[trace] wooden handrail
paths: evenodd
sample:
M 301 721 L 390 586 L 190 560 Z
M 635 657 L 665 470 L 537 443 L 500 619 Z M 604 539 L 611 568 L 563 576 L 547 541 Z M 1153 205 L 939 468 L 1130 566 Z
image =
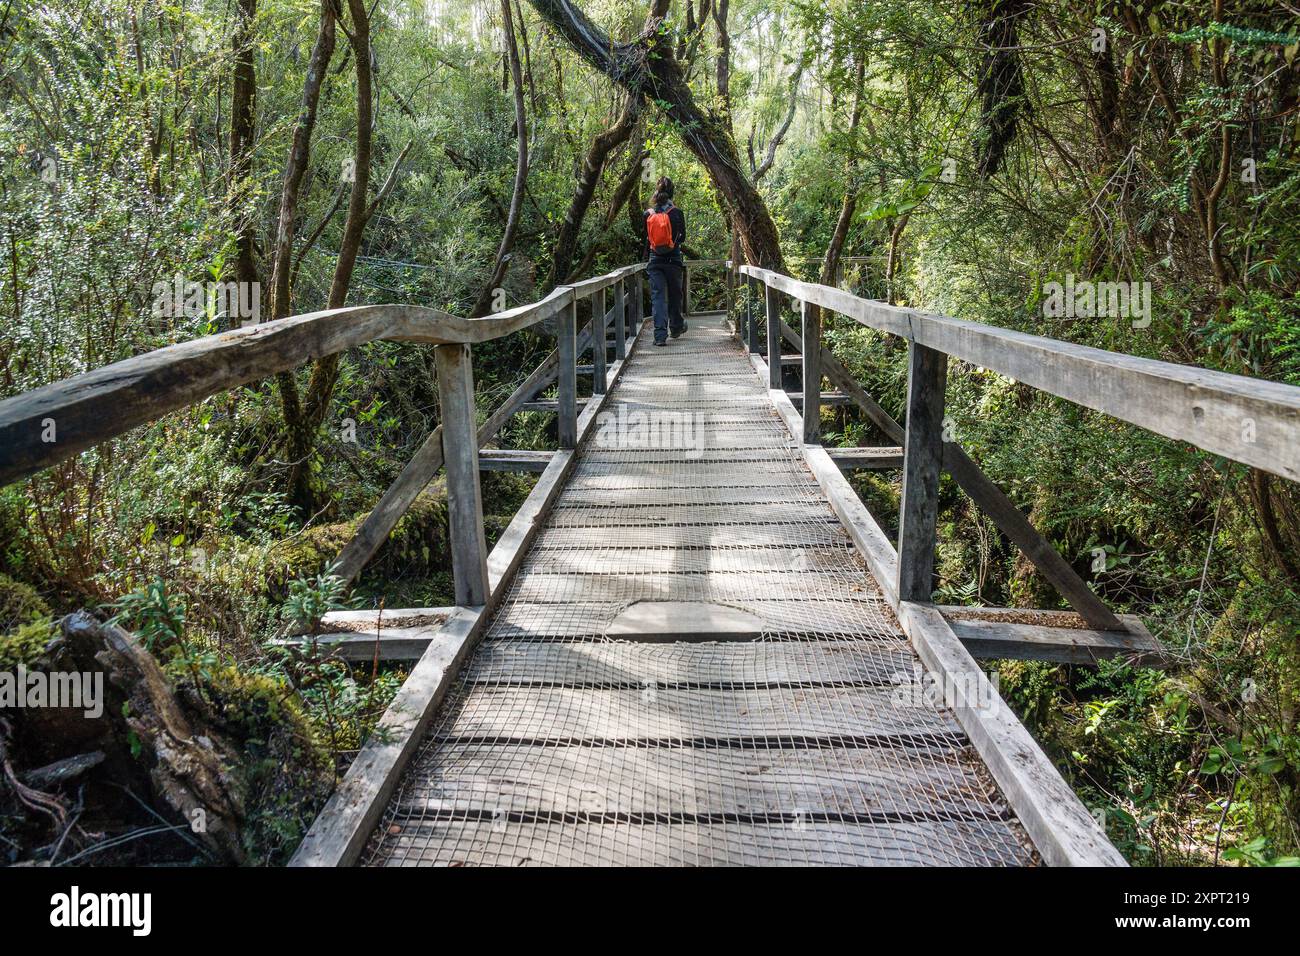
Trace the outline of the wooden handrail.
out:
M 576 285 L 560 287 L 538 302 L 472 320 L 441 311 L 412 305 L 366 305 L 311 313 L 221 333 L 155 350 L 0 401 L 0 486 L 17 481 L 135 427 L 229 389 L 260 380 L 341 351 L 377 340 L 406 341 L 438 345 L 469 345 L 499 338 L 553 317 L 593 290 L 617 283 L 645 268 L 639 263 Z
M 739 271 L 791 297 L 823 307 L 863 324 L 901 337 L 1154 432 L 1295 481 L 1300 481 L 1300 387 L 1123 354 L 869 300 L 823 285 L 802 281 L 746 264 Z

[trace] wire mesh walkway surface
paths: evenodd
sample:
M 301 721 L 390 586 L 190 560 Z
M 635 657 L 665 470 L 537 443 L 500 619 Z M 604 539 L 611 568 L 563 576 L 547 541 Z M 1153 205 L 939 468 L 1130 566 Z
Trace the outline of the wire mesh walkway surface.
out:
M 645 330 L 574 470 L 474 652 L 421 743 L 363 856 L 370 865 L 673 864 L 893 864 L 1024 865 L 1038 862 L 1029 841 L 952 715 L 923 693 L 921 665 L 776 413 L 745 354 L 718 321 L 696 318 L 685 337 L 651 349 Z M 752 622 L 752 632 L 717 641 L 640 633 L 630 622 L 656 617 L 661 602 L 697 602 L 715 607 L 676 610 Z

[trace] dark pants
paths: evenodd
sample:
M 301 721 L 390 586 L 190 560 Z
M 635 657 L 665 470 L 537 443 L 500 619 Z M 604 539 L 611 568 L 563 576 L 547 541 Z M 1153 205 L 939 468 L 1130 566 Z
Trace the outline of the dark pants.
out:
M 657 262 L 652 260 L 647 267 L 650 285 L 655 341 L 665 341 L 670 331 L 679 333 L 686 327 L 682 311 L 684 267 L 681 263 L 670 261 Z

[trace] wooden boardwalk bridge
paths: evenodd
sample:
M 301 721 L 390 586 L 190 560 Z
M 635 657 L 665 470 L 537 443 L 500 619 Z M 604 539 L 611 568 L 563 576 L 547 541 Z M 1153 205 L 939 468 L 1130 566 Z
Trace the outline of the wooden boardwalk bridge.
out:
M 1136 617 L 1114 615 L 941 428 L 948 355 L 1293 481 L 1300 478 L 1300 389 L 1102 351 L 870 301 L 754 267 L 702 261 L 726 271 L 727 309 L 691 315 L 689 333 L 662 349 L 647 348 L 642 265 L 558 289 L 541 302 L 473 321 L 410 306 L 367 306 L 301 316 L 162 349 L 0 403 L 0 481 L 14 481 L 172 409 L 377 338 L 434 344 L 443 419 L 340 556 L 340 574 L 353 580 L 421 490 L 445 467 L 457 606 L 329 615 L 334 652 L 414 660 L 403 688 L 300 847 L 294 865 L 823 863 L 827 864 L 1122 865 L 1122 857 L 992 687 L 975 657 L 1022 657 L 1087 663 L 1106 653 L 1158 660 L 1159 650 Z M 1005 611 L 946 608 L 930 603 L 939 471 L 946 469 L 1076 610 L 1027 624 Z M 892 420 L 821 343 L 824 310 L 908 339 L 911 359 L 906 427 Z M 470 346 L 548 320 L 557 326 L 557 350 L 480 424 L 475 403 Z M 534 489 L 490 554 L 485 545 L 478 473 L 486 467 L 540 471 Z M 861 467 L 902 470 L 899 540 L 889 541 L 841 472 Z M 820 407 L 829 401 L 859 406 L 888 445 L 830 450 L 819 444 Z M 560 449 L 543 453 L 485 448 L 521 409 L 555 413 Z M 786 393 L 784 367 L 799 367 L 800 393 Z M 781 319 L 787 298 L 800 304 L 795 326 Z M 58 443 L 40 440 L 47 421 L 58 422 Z

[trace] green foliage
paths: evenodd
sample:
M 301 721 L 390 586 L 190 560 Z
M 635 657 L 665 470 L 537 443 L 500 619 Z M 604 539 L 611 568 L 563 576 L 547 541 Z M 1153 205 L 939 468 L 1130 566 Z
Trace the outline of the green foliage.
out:
M 109 623 L 131 630 L 141 639 L 147 649 L 157 654 L 178 648 L 182 641 L 185 626 L 186 602 L 168 591 L 168 583 L 161 577 L 157 577 L 143 588 L 124 595 L 112 605 L 116 612 Z
M 311 579 L 296 579 L 289 584 L 289 595 L 281 608 L 281 616 L 284 621 L 309 629 L 315 629 L 324 613 L 342 608 L 345 583 L 335 572 L 337 565 L 333 565 Z

